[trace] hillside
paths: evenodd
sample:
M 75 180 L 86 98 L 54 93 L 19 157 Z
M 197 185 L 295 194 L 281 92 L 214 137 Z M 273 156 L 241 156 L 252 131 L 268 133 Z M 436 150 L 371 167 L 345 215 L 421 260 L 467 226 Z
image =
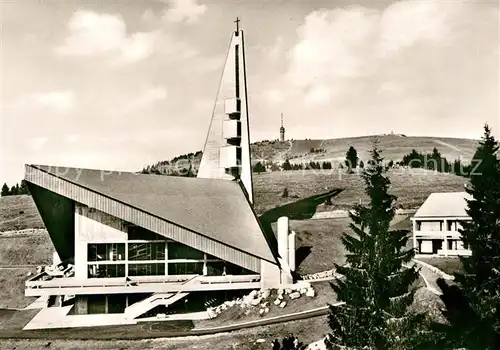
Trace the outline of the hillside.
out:
M 365 161 L 369 159 L 369 152 L 372 147 L 372 140 L 376 137 L 379 142 L 379 146 L 387 160 L 400 161 L 404 155 L 410 153 L 412 149 L 425 153 L 430 153 L 435 146 L 441 153 L 445 157 L 449 160 L 461 159 L 466 162 L 470 161 L 477 147 L 477 141 L 468 139 L 423 137 L 409 137 L 401 135 L 380 135 L 376 136 L 370 136 L 324 140 L 299 140 L 285 141 L 289 145 L 283 152 L 283 146 L 274 146 L 275 151 L 271 160 L 276 162 L 280 162 L 287 158 L 293 159 L 293 162 L 308 162 L 312 160 L 319 161 L 341 161 L 345 159 L 345 154 L 350 145 L 357 149 L 359 159 Z M 270 154 L 268 142 L 260 142 L 253 145 L 252 150 L 252 156 L 254 161 L 263 155 Z M 323 152 L 315 153 L 310 153 L 310 149 L 323 150 Z
M 301 214 L 301 218 L 311 212 L 320 212 L 351 208 L 355 204 L 368 199 L 364 191 L 364 183 L 359 173 L 347 174 L 342 170 L 334 169 L 332 170 L 280 171 L 257 174 L 253 175 L 255 200 L 255 210 L 259 215 L 275 207 L 287 205 L 281 212 L 285 215 L 292 217 L 297 214 Z M 399 168 L 393 169 L 389 172 L 391 183 L 390 192 L 398 197 L 397 206 L 403 209 L 414 209 L 419 207 L 432 192 L 452 192 L 463 191 L 467 179 L 453 174 L 443 173 L 421 169 L 411 169 Z M 340 190 L 338 194 L 333 195 L 331 199 L 331 205 L 324 205 L 325 198 L 318 202 L 314 198 L 304 199 L 308 197 L 336 191 Z M 281 197 L 286 187 L 289 193 L 288 199 Z
M 252 163 L 261 162 L 270 162 L 281 164 L 287 158 L 293 163 L 307 163 L 313 160 L 322 162 L 324 161 L 339 162 L 344 160 L 347 149 L 352 146 L 357 150 L 359 159 L 365 161 L 369 158 L 369 151 L 372 147 L 372 140 L 376 137 L 386 159 L 396 162 L 401 161 L 403 157 L 414 149 L 422 153 L 431 153 L 433 148 L 437 148 L 450 162 L 459 159 L 466 163 L 470 161 L 477 147 L 477 141 L 469 139 L 433 137 L 417 137 L 393 134 L 387 135 L 368 136 L 325 140 L 291 140 L 280 142 L 276 140 L 270 141 L 259 141 L 251 145 L 251 151 Z M 198 169 L 202 154 L 198 152 L 177 157 L 169 161 L 162 161 L 144 168 L 149 172 L 153 172 L 169 174 L 174 169 L 181 172 L 184 168 L 186 173 L 191 164 L 192 168 Z M 313 149 L 317 151 L 311 153 Z
M 20 230 L 30 228 L 43 228 L 45 227 L 39 214 L 35 204 L 33 201 L 31 196 L 25 195 L 18 195 L 14 196 L 0 197 L 0 232 L 15 230 Z

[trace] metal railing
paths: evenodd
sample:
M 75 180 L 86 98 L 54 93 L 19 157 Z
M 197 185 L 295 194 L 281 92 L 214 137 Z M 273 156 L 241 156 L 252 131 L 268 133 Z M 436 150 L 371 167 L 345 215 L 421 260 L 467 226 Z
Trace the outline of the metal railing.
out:
M 176 283 L 183 283 L 195 277 L 199 277 L 199 282 L 202 284 L 227 283 L 255 282 L 260 281 L 260 275 L 238 275 L 216 276 L 184 275 L 182 276 L 141 276 L 141 279 L 127 279 L 122 277 L 118 278 L 81 279 L 76 279 L 75 277 L 63 278 L 57 278 L 47 281 L 38 281 L 32 279 L 26 282 L 26 289 L 50 289 L 100 287 L 116 287 L 133 288 L 139 285 Z

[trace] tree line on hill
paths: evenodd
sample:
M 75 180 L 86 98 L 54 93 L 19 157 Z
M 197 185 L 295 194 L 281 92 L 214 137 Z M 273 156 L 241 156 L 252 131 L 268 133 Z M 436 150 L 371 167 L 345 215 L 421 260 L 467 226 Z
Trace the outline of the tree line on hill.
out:
M 272 171 L 284 170 L 282 171 L 299 170 L 330 170 L 334 168 L 332 161 L 325 161 L 321 162 L 312 160 L 307 163 L 291 163 L 288 158 L 280 165 L 269 161 L 266 162 L 267 166 L 261 162 L 257 162 L 253 167 L 253 172 L 259 173 L 266 172 L 268 168 Z M 364 168 L 364 162 L 358 158 L 356 149 L 351 145 L 346 154 L 344 164 L 340 163 L 338 164 L 338 168 L 347 168 L 347 171 L 352 173 L 354 168 Z M 312 153 L 323 153 L 327 151 L 324 149 L 319 149 L 311 148 L 309 152 Z M 393 167 L 393 162 L 391 159 L 388 166 Z
M 400 166 L 414 168 L 418 168 L 453 174 L 466 177 L 474 170 L 471 164 L 464 164 L 459 158 L 452 162 L 442 155 L 436 147 L 429 153 L 418 152 L 415 148 L 409 153 L 403 156 L 402 160 L 395 163 L 392 159 L 387 162 L 388 167 Z M 362 170 L 365 166 L 365 162 L 358 157 L 358 153 L 355 147 L 351 145 L 345 153 L 345 159 L 343 162 L 336 164 L 329 161 L 316 161 L 312 160 L 304 163 L 292 163 L 288 157 L 282 164 L 271 161 L 259 161 L 252 166 L 252 171 L 256 173 L 262 173 L 268 171 L 314 170 L 330 170 L 334 168 L 345 169 L 347 173 L 353 173 L 355 169 Z M 143 168 L 140 173 L 147 174 L 167 175 L 174 176 L 196 177 L 198 168 L 196 166 L 202 155 L 202 151 L 197 151 L 175 157 L 168 161 L 161 161 Z M 322 148 L 309 148 L 309 154 L 318 154 L 327 152 Z M 255 144 L 275 143 L 272 141 L 262 141 Z M 368 165 L 373 160 L 367 160 Z
M 470 164 L 466 165 L 461 162 L 461 160 L 457 159 L 452 162 L 442 155 L 435 147 L 431 153 L 421 153 L 414 149 L 409 154 L 405 155 L 399 165 L 411 167 L 412 168 L 421 168 L 446 173 L 453 173 L 460 176 L 468 176 L 472 168 Z
M 18 183 L 9 188 L 9 187 L 6 182 L 3 185 L 1 189 L 0 196 L 2 197 L 14 195 L 28 195 L 30 194 L 29 189 L 25 180 L 22 180 L 20 184 Z
M 467 201 L 466 211 L 471 221 L 465 222 L 459 232 L 464 243 L 472 251 L 472 255 L 461 257 L 463 272 L 455 273 L 455 286 L 449 286 L 442 280 L 437 280 L 443 292 L 441 298 L 446 308 L 441 312 L 448 323 L 435 322 L 425 311 L 417 311 L 412 307 L 417 286 L 415 282 L 420 276 L 415 264 L 410 264 L 416 252 L 408 247 L 409 230 L 390 230 L 390 224 L 395 215 L 397 197 L 389 194 L 391 182 L 387 174 L 388 168 L 376 143 L 371 152 L 371 158 L 361 174 L 365 184 L 365 191 L 370 200 L 368 205 L 356 204 L 350 214 L 352 234 L 343 233 L 342 242 L 347 252 L 345 265 L 335 264 L 335 270 L 340 276 L 331 285 L 340 303 L 329 305 L 330 311 L 328 321 L 331 331 L 325 340 L 330 349 L 393 349 L 456 349 L 487 350 L 500 349 L 500 220 L 500 160 L 498 156 L 499 143 L 491 134 L 491 129 L 485 124 L 485 131 L 471 164 L 477 170 L 469 173 L 469 184 L 465 191 L 473 198 Z
M 409 153 L 403 156 L 402 160 L 395 163 L 392 159 L 387 162 L 387 167 L 401 166 L 413 168 L 420 168 L 445 173 L 452 173 L 459 176 L 468 177 L 474 167 L 470 164 L 464 164 L 459 158 L 452 162 L 442 155 L 436 147 L 429 153 L 423 153 L 414 149 Z M 292 163 L 288 158 L 280 165 L 269 161 L 264 164 L 260 161 L 253 166 L 253 171 L 257 173 L 267 172 L 267 170 L 274 171 L 281 170 L 285 171 L 296 170 L 329 170 L 335 168 L 331 161 L 311 161 L 307 163 Z M 353 173 L 355 169 L 363 169 L 365 164 L 358 156 L 357 150 L 351 145 L 346 152 L 344 162 L 337 165 L 338 168 L 346 168 L 348 173 Z M 317 149 L 311 148 L 310 153 L 321 153 L 325 151 L 324 149 Z M 374 160 L 368 160 L 368 164 Z
M 173 176 L 196 177 L 197 169 L 193 165 L 195 159 L 200 159 L 203 151 L 197 151 L 174 157 L 170 160 L 164 161 L 160 161 L 152 165 L 148 165 L 141 170 L 142 175 L 143 174 L 170 175 Z

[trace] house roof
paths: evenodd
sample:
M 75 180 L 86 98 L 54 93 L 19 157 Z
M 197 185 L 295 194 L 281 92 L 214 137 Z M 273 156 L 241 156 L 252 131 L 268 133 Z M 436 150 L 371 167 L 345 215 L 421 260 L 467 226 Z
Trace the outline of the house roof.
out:
M 471 200 L 473 197 L 465 192 L 450 192 L 448 193 L 431 193 L 429 196 L 418 210 L 414 216 L 414 218 L 422 217 L 468 217 L 466 212 L 467 204 L 466 199 Z
M 258 220 L 239 183 L 235 181 L 142 174 L 137 173 L 36 165 L 30 166 L 67 181 L 123 203 L 227 245 L 269 261 L 277 262 L 265 238 Z

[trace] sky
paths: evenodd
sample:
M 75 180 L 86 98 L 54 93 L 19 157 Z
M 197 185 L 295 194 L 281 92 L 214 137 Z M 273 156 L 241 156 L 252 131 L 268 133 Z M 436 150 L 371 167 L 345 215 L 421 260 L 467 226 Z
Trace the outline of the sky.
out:
M 133 171 L 155 162 L 202 149 L 208 128 L 229 41 L 237 15 L 245 35 L 249 114 L 252 141 L 278 138 L 281 112 L 289 139 L 350 137 L 394 132 L 408 135 L 480 138 L 485 121 L 492 126 L 495 135 L 500 136 L 499 97 L 499 10 L 497 1 L 282 1 L 256 0 L 244 2 L 227 0 L 43 1 L 1 0 L 0 5 L 0 183 L 14 184 L 23 178 L 24 164 L 42 164 Z

